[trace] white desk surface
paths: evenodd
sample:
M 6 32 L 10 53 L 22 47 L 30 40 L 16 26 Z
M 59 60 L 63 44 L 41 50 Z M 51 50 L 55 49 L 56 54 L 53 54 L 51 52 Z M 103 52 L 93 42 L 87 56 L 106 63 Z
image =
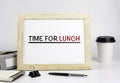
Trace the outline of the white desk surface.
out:
M 92 66 L 92 70 L 88 70 L 72 71 L 38 71 L 42 74 L 41 75 L 40 77 L 32 78 L 28 76 L 29 71 L 26 71 L 26 74 L 22 77 L 12 82 L 15 83 L 120 83 L 120 61 L 116 61 L 118 62 L 113 62 L 113 64 L 109 65 L 104 65 L 97 62 L 93 62 Z M 52 76 L 47 74 L 50 72 L 61 72 L 76 73 L 83 73 L 88 75 L 88 77 L 72 77 L 56 76 Z M 0 83 L 4 83 L 5 82 L 0 82 Z

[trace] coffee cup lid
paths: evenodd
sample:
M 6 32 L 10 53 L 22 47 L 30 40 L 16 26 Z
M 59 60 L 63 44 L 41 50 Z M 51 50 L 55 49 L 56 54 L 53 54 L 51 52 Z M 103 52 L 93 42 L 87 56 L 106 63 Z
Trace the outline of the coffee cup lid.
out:
M 115 38 L 112 36 L 101 36 L 97 37 L 97 38 L 96 42 L 107 43 L 111 43 L 115 42 Z

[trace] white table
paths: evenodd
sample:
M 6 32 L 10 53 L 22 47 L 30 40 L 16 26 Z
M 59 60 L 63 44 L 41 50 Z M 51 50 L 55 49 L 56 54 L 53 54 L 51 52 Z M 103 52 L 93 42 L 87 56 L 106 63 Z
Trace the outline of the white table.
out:
M 26 71 L 26 74 L 22 77 L 14 81 L 13 83 L 120 83 L 120 61 L 118 62 L 115 61 L 113 64 L 109 65 L 104 65 L 97 62 L 93 62 L 92 70 L 88 70 L 72 71 L 38 71 L 42 74 L 41 75 L 40 77 L 32 78 L 28 76 L 29 71 Z M 72 77 L 56 76 L 52 76 L 47 74 L 50 72 L 66 72 L 70 73 L 68 72 L 73 73 L 83 73 L 88 75 L 88 77 Z M 2 81 L 1 83 L 3 83 Z

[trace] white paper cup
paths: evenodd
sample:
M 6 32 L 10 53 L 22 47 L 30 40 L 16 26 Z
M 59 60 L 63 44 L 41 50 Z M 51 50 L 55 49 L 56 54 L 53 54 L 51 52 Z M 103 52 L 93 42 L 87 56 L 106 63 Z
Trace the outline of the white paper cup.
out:
M 114 37 L 110 36 L 99 36 L 96 41 L 97 42 L 97 46 L 99 61 L 100 63 L 109 64 L 112 62 L 113 54 L 113 45 L 115 41 Z

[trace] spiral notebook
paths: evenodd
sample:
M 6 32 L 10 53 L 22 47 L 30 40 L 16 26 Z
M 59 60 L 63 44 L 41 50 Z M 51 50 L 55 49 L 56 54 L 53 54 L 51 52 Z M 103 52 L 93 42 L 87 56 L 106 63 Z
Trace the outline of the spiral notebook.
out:
M 21 71 L 11 70 L 0 70 L 0 81 L 5 81 L 9 82 L 13 81 L 22 76 L 25 74 L 25 71 Z

